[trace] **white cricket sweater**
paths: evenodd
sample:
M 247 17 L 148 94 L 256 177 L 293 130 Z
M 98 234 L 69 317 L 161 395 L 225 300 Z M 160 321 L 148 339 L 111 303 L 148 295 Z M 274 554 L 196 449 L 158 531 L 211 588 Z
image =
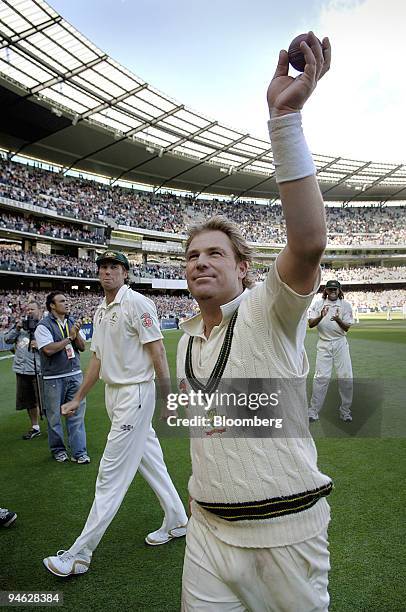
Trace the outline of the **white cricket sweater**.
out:
M 290 398 L 284 398 L 282 406 L 287 419 L 291 419 L 300 424 L 295 431 L 303 431 L 302 437 L 258 438 L 227 438 L 217 434 L 207 437 L 191 438 L 192 476 L 189 481 L 189 491 L 192 498 L 203 502 L 237 503 L 270 499 L 311 491 L 329 483 L 331 479 L 320 472 L 317 466 L 317 451 L 308 430 L 306 389 L 305 382 L 308 372 L 308 362 L 304 347 L 306 328 L 306 312 L 314 293 L 307 296 L 300 296 L 282 282 L 274 264 L 265 282 L 244 293 L 228 304 L 222 306 L 223 321 L 212 330 L 209 339 L 205 339 L 203 322 L 200 314 L 181 325 L 186 333 L 179 342 L 177 363 L 179 380 L 185 380 L 185 357 L 189 335 L 195 336 L 192 357 L 193 370 L 198 379 L 207 379 L 217 359 L 229 320 L 238 305 L 239 310 L 230 354 L 223 378 L 240 378 L 289 379 Z M 306 540 L 318 534 L 328 525 L 330 513 L 326 499 L 322 498 L 312 507 L 303 511 L 270 519 L 227 521 L 203 509 L 196 503 L 192 504 L 193 514 L 201 521 L 222 541 L 240 547 L 270 547 L 287 545 Z

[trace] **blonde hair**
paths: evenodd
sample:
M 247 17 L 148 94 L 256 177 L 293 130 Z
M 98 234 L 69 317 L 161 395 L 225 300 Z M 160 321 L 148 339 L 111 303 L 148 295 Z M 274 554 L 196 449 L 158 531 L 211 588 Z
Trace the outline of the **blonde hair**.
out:
M 185 252 L 186 254 L 193 239 L 199 234 L 210 231 L 221 231 L 230 239 L 237 262 L 247 262 L 248 266 L 247 275 L 242 279 L 243 289 L 253 287 L 255 283 L 252 273 L 249 268 L 253 259 L 253 251 L 236 224 L 225 217 L 221 215 L 216 215 L 205 221 L 194 225 L 190 227 L 187 233 L 187 238 L 185 246 Z

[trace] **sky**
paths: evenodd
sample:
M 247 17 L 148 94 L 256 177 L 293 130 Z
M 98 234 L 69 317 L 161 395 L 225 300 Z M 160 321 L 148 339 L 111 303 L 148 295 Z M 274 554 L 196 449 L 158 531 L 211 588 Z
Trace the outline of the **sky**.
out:
M 331 69 L 322 79 L 303 111 L 303 122 L 307 140 L 312 152 L 367 161 L 406 163 L 406 80 L 403 74 L 405 47 L 406 2 L 402 0 L 206 0 L 61 0 L 50 0 L 50 5 L 97 46 L 157 89 L 190 108 L 232 127 L 240 129 L 267 140 L 267 121 L 266 90 L 275 69 L 279 50 L 288 47 L 291 40 L 298 34 L 312 29 L 321 40 L 327 34 L 334 50 Z M 292 69 L 292 77 L 298 74 Z

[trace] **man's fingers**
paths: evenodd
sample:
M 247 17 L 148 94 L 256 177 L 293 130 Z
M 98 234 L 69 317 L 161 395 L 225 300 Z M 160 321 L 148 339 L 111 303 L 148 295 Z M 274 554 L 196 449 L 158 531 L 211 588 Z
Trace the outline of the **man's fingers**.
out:
M 324 59 L 322 50 L 322 46 L 320 44 L 318 39 L 312 31 L 309 31 L 307 41 L 314 55 L 316 62 L 316 73 L 318 79 L 324 64 Z
M 305 68 L 304 72 L 309 78 L 314 79 L 316 75 L 317 71 L 317 65 L 315 56 L 310 46 L 303 40 L 300 44 L 300 49 L 304 55 L 305 61 Z
M 323 67 L 319 78 L 320 78 L 330 69 L 331 61 L 331 46 L 328 37 L 324 37 L 322 43 L 322 51 L 324 59 Z
M 279 53 L 279 57 L 278 62 L 273 78 L 276 78 L 282 76 L 286 76 L 288 75 L 289 63 L 288 54 L 286 50 L 281 50 Z

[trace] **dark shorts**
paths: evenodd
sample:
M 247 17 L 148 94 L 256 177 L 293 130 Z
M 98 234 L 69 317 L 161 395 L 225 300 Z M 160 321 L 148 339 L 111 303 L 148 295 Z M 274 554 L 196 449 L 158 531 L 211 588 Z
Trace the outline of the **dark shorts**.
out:
M 16 388 L 16 410 L 31 409 L 35 408 L 38 404 L 38 398 L 36 381 L 34 375 L 28 375 L 16 374 L 17 383 Z

